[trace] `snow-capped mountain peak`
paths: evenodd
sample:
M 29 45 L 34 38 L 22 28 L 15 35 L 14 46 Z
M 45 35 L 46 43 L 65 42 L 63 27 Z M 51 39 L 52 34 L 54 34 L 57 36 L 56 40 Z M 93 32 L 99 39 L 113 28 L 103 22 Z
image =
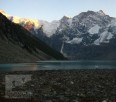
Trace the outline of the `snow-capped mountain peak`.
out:
M 26 18 L 22 18 L 17 16 L 12 16 L 8 14 L 3 10 L 0 10 L 0 12 L 4 15 L 10 20 L 15 23 L 22 24 L 26 24 L 28 22 L 34 23 L 34 24 L 36 28 L 39 27 L 39 23 L 37 19 Z
M 0 10 L 1 13 L 5 13 L 5 11 L 1 9 Z
M 70 17 L 66 16 L 64 16 L 60 19 L 62 20 L 66 20 L 70 19 Z
M 98 12 L 101 16 L 105 16 L 106 14 L 102 11 L 104 10 L 99 10 Z
M 10 15 L 8 14 L 4 11 L 5 10 L 0 9 L 0 13 L 1 13 L 7 17 Z

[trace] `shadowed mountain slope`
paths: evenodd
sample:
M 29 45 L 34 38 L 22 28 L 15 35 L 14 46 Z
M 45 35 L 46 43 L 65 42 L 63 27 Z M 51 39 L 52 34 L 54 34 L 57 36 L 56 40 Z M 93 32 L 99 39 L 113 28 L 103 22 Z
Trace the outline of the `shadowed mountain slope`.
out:
M 65 59 L 62 55 L 48 46 L 43 42 L 34 36 L 28 31 L 19 25 L 11 22 L 4 16 L 0 13 L 0 63 L 21 62 L 34 62 L 40 60 L 58 59 Z

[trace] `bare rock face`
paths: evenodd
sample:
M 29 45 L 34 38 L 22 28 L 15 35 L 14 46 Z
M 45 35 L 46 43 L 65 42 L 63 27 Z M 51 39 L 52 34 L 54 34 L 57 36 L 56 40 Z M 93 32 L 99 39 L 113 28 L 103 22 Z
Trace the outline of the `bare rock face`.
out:
M 30 22 L 26 22 L 26 25 L 25 23 L 24 28 L 28 30 L 32 30 L 34 26 L 34 23 Z

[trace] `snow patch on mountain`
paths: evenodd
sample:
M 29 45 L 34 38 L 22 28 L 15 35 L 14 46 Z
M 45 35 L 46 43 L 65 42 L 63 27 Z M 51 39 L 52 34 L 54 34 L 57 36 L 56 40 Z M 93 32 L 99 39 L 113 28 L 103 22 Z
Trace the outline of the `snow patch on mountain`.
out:
M 93 26 L 92 28 L 90 28 L 88 32 L 91 34 L 95 34 L 99 33 L 99 31 L 101 27 L 98 25 Z
M 78 44 L 81 43 L 83 38 L 73 38 L 72 40 L 68 41 L 65 42 L 67 43 L 74 44 Z
M 60 22 L 58 21 L 55 21 L 51 22 L 50 23 L 48 22 L 44 23 L 42 29 L 43 27 L 43 31 L 46 35 L 46 36 L 50 37 L 51 36 L 55 33 L 57 29 L 60 25 Z
M 96 45 L 100 45 L 100 43 L 99 39 L 98 39 L 94 41 L 95 46 Z
M 72 27 L 72 18 L 71 18 L 67 20 L 70 28 Z
M 99 39 L 95 40 L 94 43 L 96 45 L 100 45 L 100 43 L 109 43 L 109 40 L 113 38 L 113 34 L 107 31 L 103 31 L 105 32 L 101 33 Z
M 22 18 L 15 16 L 12 18 L 12 22 L 17 23 L 21 23 L 20 20 Z
M 107 38 L 107 40 L 108 40 L 112 39 L 114 35 L 111 33 L 110 32 Z
M 113 19 L 109 25 L 107 26 L 112 26 L 110 27 L 116 26 L 116 19 Z

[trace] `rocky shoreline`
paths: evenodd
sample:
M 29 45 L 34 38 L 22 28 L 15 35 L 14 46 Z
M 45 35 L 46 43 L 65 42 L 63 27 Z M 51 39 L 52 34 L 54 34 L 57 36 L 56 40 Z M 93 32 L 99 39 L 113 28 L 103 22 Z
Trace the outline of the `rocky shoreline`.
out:
M 81 70 L 61 70 L 39 71 L 35 71 L 27 72 L 29 71 L 23 72 L 0 72 L 0 100 L 6 101 L 9 102 L 16 102 L 14 101 L 21 102 L 25 101 L 24 102 L 30 101 L 33 102 L 116 102 L 116 70 L 114 69 L 90 69 L 86 70 L 85 69 Z M 31 75 L 31 80 L 27 82 L 22 86 L 15 87 L 14 90 L 29 90 L 32 92 L 32 96 L 30 98 L 26 99 L 14 99 L 4 98 L 5 92 L 5 75 Z

